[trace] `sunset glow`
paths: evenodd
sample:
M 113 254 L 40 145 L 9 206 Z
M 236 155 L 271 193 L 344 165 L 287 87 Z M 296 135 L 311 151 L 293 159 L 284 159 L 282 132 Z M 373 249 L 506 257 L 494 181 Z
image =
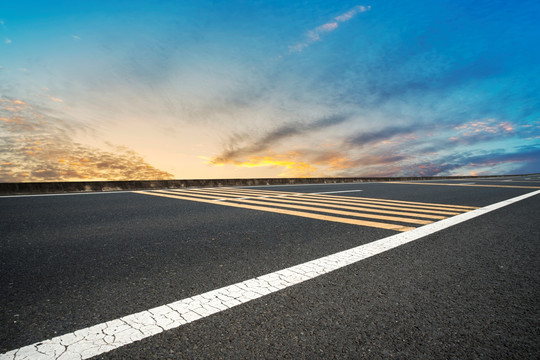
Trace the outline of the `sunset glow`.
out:
M 266 2 L 225 1 L 167 2 L 131 1 L 53 2 L 20 0 L 0 4 L 0 142 L 0 182 L 95 180 L 289 177 L 486 175 L 540 172 L 540 49 L 536 44 L 540 34 L 540 5 L 534 1 L 492 3 L 484 1 L 372 1 L 364 4 L 356 1 L 288 1 Z

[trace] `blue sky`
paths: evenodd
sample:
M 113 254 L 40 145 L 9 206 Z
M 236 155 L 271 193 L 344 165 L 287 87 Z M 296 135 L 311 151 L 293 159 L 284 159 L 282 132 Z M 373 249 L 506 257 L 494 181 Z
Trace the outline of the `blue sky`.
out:
M 406 176 L 503 174 L 540 172 L 540 43 L 540 4 L 536 1 L 370 1 L 106 1 L 24 1 L 0 3 L 0 181 L 32 181 L 173 178 L 210 178 L 304 176 Z

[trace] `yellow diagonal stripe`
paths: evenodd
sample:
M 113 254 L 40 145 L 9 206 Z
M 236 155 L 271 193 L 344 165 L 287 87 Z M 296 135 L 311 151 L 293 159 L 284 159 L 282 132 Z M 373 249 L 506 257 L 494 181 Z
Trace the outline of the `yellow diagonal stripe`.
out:
M 291 195 L 286 197 L 284 195 L 255 197 L 245 197 L 248 199 L 254 198 L 255 199 L 260 199 L 264 198 L 265 201 L 285 202 L 306 205 L 315 205 L 359 211 L 364 211 L 387 214 L 407 216 L 435 219 L 443 219 L 447 217 L 445 216 L 421 213 L 415 213 L 416 209 L 404 209 L 396 208 L 396 210 L 412 210 L 410 211 L 396 211 L 384 210 L 374 207 L 372 208 L 364 207 L 360 204 L 355 203 L 351 204 L 345 203 L 341 200 L 337 201 L 329 200 L 327 199 L 333 199 L 333 197 L 319 197 L 315 199 L 308 199 L 304 196 L 300 197 L 295 195 L 304 195 L 306 194 L 292 193 L 288 193 Z M 445 215 L 454 215 L 459 214 L 456 212 L 444 212 Z M 216 194 L 220 194 L 220 191 L 212 191 Z
M 432 215 L 420 213 L 408 212 L 397 211 L 383 210 L 358 206 L 351 206 L 335 204 L 335 201 L 325 201 L 321 200 L 316 202 L 303 200 L 301 201 L 297 201 L 298 197 L 286 198 L 276 198 L 272 197 L 263 200 L 266 202 L 271 202 L 288 203 L 304 205 L 317 205 L 327 207 L 335 208 L 358 211 L 365 211 L 384 214 L 398 215 L 431 219 L 443 219 L 447 216 L 436 215 Z
M 358 204 L 370 207 L 377 208 L 376 206 L 364 204 L 376 204 L 385 206 L 378 208 L 388 208 L 389 205 L 393 209 L 414 212 L 418 211 L 420 212 L 437 213 L 447 215 L 456 215 L 460 212 L 467 211 L 464 209 L 469 209 L 472 207 L 455 206 L 439 204 L 422 203 L 414 202 L 396 202 L 382 200 L 378 201 L 374 199 L 368 198 L 349 197 L 304 193 L 282 192 L 272 192 L 266 191 L 262 192 L 256 191 L 250 191 L 244 194 L 236 191 L 226 191 L 214 189 L 209 190 L 208 189 L 196 190 L 197 193 L 206 194 L 219 194 L 223 197 L 234 197 L 239 196 L 248 198 L 271 197 L 295 197 L 301 201 L 315 201 L 327 203 L 342 204 Z M 440 210 L 440 212 L 416 210 L 418 209 Z M 373 212 L 380 212 L 375 210 L 370 210 Z M 370 211 L 365 208 L 364 211 Z M 421 205 L 413 205 L 415 204 L 423 204 Z
M 454 205 L 434 203 L 415 202 L 409 201 L 394 200 L 374 198 L 360 197 L 350 197 L 330 195 L 324 195 L 328 197 L 350 201 L 368 202 L 386 203 L 389 205 L 391 204 L 400 205 L 400 204 L 408 206 L 416 205 L 423 206 L 430 206 L 444 208 L 456 209 L 471 210 L 476 209 L 476 207 L 458 205 Z M 322 196 L 320 195 L 312 194 L 306 193 L 305 196 Z
M 182 190 L 180 191 L 170 190 L 167 191 L 180 194 L 190 195 L 188 194 L 199 195 L 206 195 L 211 197 L 215 199 L 218 194 L 220 197 L 231 198 L 237 198 L 249 196 L 249 195 L 244 194 L 235 192 L 224 192 L 217 190 L 197 189 L 193 189 L 195 190 Z
M 133 192 L 146 195 L 165 197 L 169 198 L 193 201 L 206 203 L 210 203 L 216 205 L 235 207 L 263 211 L 284 214 L 322 220 L 372 227 L 400 231 L 408 231 L 414 229 L 413 227 L 370 221 L 338 217 L 290 210 L 242 204 L 227 202 L 219 202 L 198 198 L 194 198 L 190 196 L 185 196 L 163 192 L 137 191 Z
M 241 200 L 237 198 L 231 198 L 230 201 L 237 201 L 245 203 L 250 203 L 260 205 L 271 205 L 292 208 L 303 210 L 324 212 L 329 213 L 342 215 L 377 219 L 410 223 L 421 224 L 427 224 L 432 222 L 430 221 L 396 217 L 381 215 L 368 214 L 355 212 L 356 213 L 343 211 L 302 206 L 285 204 L 269 204 L 262 201 L 250 200 L 245 199 Z M 192 196 L 198 198 L 203 198 L 216 199 L 215 195 L 207 195 L 188 191 L 184 192 L 186 196 Z M 183 194 L 180 192 L 174 192 L 163 190 L 159 190 L 160 193 L 179 194 Z
M 334 199 L 341 199 L 352 202 L 358 201 L 359 202 L 374 202 L 382 204 L 388 203 L 388 205 L 397 204 L 417 205 L 421 207 L 434 208 L 434 207 L 441 208 L 449 208 L 449 210 L 458 211 L 466 211 L 475 209 L 478 207 L 433 203 L 428 203 L 408 201 L 374 198 L 362 197 L 338 196 L 339 195 L 325 194 L 301 193 L 295 192 L 270 191 L 264 190 L 254 190 L 231 188 L 213 188 L 211 189 L 201 189 L 206 192 L 235 193 L 241 194 L 242 193 L 257 195 L 279 195 L 311 197 Z
M 363 206 L 372 207 L 389 208 L 398 210 L 408 210 L 422 212 L 437 213 L 449 215 L 455 215 L 460 212 L 469 211 L 464 209 L 449 208 L 436 206 L 431 206 L 431 204 L 418 205 L 414 205 L 397 203 L 382 202 L 373 200 L 364 200 L 360 198 L 351 198 L 350 200 L 346 199 L 337 199 L 333 201 L 335 202 L 353 204 L 359 204 Z M 321 199 L 327 200 L 335 198 L 331 196 L 309 195 L 304 195 L 298 198 L 308 198 L 313 200 L 313 201 Z
M 232 200 L 237 202 L 261 205 L 269 205 L 290 208 L 301 210 L 313 211 L 329 213 L 339 215 L 350 216 L 383 220 L 402 222 L 406 223 L 423 224 L 428 224 L 433 221 L 422 220 L 410 218 L 389 216 L 347 211 L 336 210 L 318 207 L 311 207 L 291 204 L 289 203 L 284 203 L 280 202 L 276 204 L 273 199 L 269 201 L 251 200 Z
M 275 191 L 253 190 L 242 189 L 238 189 L 234 188 L 236 189 L 205 189 L 205 191 L 211 192 L 215 192 L 217 191 L 225 193 L 229 193 L 242 194 L 245 196 L 262 196 L 269 195 L 273 196 L 286 195 L 300 194 L 302 193 L 291 192 Z
M 371 208 L 380 209 L 386 209 L 406 211 L 407 210 L 413 212 L 423 213 L 436 214 L 446 215 L 450 216 L 453 215 L 457 215 L 463 211 L 458 212 L 454 211 L 446 211 L 431 209 L 417 208 L 413 208 L 398 204 L 389 204 L 387 205 L 371 203 L 361 203 L 362 206 Z M 326 198 L 321 198 L 321 201 L 327 201 Z M 301 198 L 307 198 L 302 196 Z M 357 202 L 353 203 L 361 204 Z M 339 202 L 342 203 L 344 202 Z

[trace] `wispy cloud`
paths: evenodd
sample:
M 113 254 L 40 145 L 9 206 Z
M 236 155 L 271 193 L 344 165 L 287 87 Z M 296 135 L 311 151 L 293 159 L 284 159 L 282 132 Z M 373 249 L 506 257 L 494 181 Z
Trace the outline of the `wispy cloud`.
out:
M 289 46 L 289 53 L 298 52 L 302 51 L 313 43 L 321 40 L 321 36 L 326 33 L 334 31 L 339 27 L 339 23 L 347 22 L 357 15 L 359 13 L 369 11 L 371 8 L 371 6 L 357 6 L 343 14 L 337 16 L 331 21 L 321 25 L 311 30 L 307 31 L 305 40 L 297 43 L 293 45 Z
M 48 97 L 51 98 L 49 99 L 55 102 L 60 102 L 60 103 L 64 101 L 63 99 L 57 98 L 52 96 Z
M 76 35 L 71 35 L 72 38 L 77 41 L 81 40 L 81 37 L 80 37 Z
M 479 173 L 499 172 L 506 173 L 520 169 L 533 169 L 538 163 L 534 156 L 540 150 L 535 147 L 524 149 L 510 147 L 505 150 L 493 149 L 506 139 L 516 137 L 531 140 L 534 146 L 534 134 L 538 135 L 538 126 L 530 124 L 524 126 L 508 121 L 499 121 L 495 119 L 475 120 L 456 125 L 449 123 L 437 123 L 401 125 L 388 125 L 380 124 L 378 130 L 351 130 L 345 133 L 342 126 L 340 135 L 333 134 L 330 144 L 315 143 L 313 135 L 316 130 L 327 131 L 332 121 L 320 119 L 317 126 L 283 126 L 259 138 L 249 138 L 251 142 L 242 146 L 234 147 L 211 159 L 210 163 L 216 165 L 227 165 L 246 167 L 260 167 L 264 166 L 281 167 L 285 170 L 280 176 L 424 176 L 447 175 L 467 175 L 476 170 Z M 294 135 L 299 142 L 288 141 L 280 142 L 283 138 Z M 247 138 L 237 138 L 239 143 Z
M 495 119 L 487 119 L 485 120 L 478 120 L 470 122 L 454 127 L 454 130 L 458 132 L 448 140 L 465 144 L 485 141 L 496 138 L 500 138 L 514 135 L 516 126 L 506 121 L 498 121 Z
M 105 149 L 99 149 L 78 143 L 74 139 L 77 130 L 63 119 L 53 117 L 23 101 L 5 98 L 0 98 L 0 152 L 2 159 L 0 166 L 0 181 L 5 182 L 83 180 L 108 180 L 163 179 L 173 178 L 171 174 L 155 168 L 149 164 L 137 153 L 125 147 L 107 144 Z
M 394 136 L 402 136 L 415 133 L 418 129 L 418 123 L 413 125 L 403 126 L 391 126 L 385 127 L 379 130 L 373 131 L 363 131 L 357 134 L 351 136 L 346 139 L 345 142 L 348 145 L 356 147 L 361 147 L 365 146 L 372 145 L 377 142 L 387 142 L 391 140 Z
M 350 117 L 343 115 L 337 115 L 326 117 L 310 123 L 300 123 L 296 122 L 283 125 L 267 133 L 261 137 L 253 139 L 252 136 L 248 138 L 238 134 L 232 135 L 226 149 L 219 155 L 213 158 L 210 162 L 216 165 L 220 164 L 233 163 L 261 153 L 271 148 L 282 140 L 293 136 L 300 135 L 328 128 L 332 126 L 340 124 L 348 120 Z M 245 143 L 246 138 L 249 142 Z
M 4 42 L 8 45 L 12 43 L 12 40 L 8 38 L 5 38 Z

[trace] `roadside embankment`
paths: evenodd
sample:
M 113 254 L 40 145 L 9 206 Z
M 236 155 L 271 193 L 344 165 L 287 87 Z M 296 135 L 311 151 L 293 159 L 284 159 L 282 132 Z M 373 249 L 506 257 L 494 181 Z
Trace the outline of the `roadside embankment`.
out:
M 0 183 L 0 195 L 36 194 L 79 192 L 94 192 L 159 189 L 176 188 L 201 187 L 240 186 L 271 185 L 308 184 L 371 182 L 404 181 L 431 180 L 462 179 L 479 178 L 475 176 L 463 176 L 459 177 L 351 177 L 329 178 L 264 178 L 242 179 L 199 179 L 177 180 L 151 180 L 129 181 L 99 181 L 53 182 Z M 484 178 L 497 176 L 481 176 Z

